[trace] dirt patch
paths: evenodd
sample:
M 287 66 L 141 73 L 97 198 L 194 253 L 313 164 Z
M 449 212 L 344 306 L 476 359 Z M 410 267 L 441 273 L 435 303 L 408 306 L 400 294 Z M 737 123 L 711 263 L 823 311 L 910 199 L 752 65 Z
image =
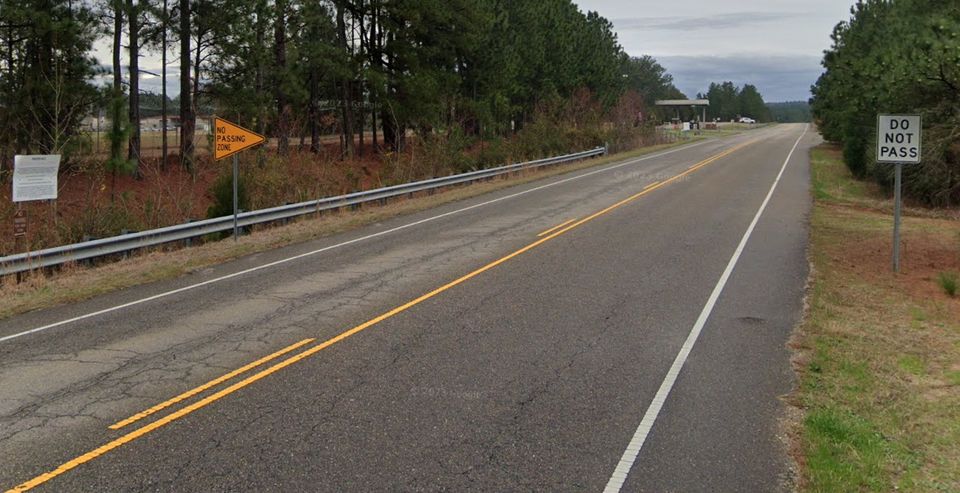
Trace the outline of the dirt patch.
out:
M 960 320 L 960 297 L 953 297 L 944 292 L 937 280 L 941 272 L 960 272 L 960 224 L 951 221 L 928 219 L 907 220 L 903 226 L 901 252 L 901 274 L 892 273 L 892 220 L 880 213 L 856 213 L 854 218 L 843 208 L 824 206 L 820 212 L 832 222 L 845 221 L 846 225 L 831 229 L 824 228 L 834 241 L 821 243 L 820 251 L 829 261 L 828 269 L 833 272 L 831 278 L 844 281 L 849 292 L 857 292 L 856 302 L 863 308 L 880 310 L 872 316 L 900 319 L 912 315 L 898 310 L 887 314 L 882 306 L 887 300 L 884 295 L 894 295 L 902 301 L 910 300 L 935 309 L 940 314 L 954 320 Z M 877 296 L 868 296 L 872 286 Z
M 863 224 L 863 228 L 854 227 L 844 230 L 842 235 L 835 236 L 840 241 L 827 246 L 826 252 L 833 266 L 844 270 L 870 284 L 879 284 L 890 289 L 899 289 L 914 299 L 939 301 L 960 320 L 960 297 L 949 297 L 938 284 L 938 276 L 943 272 L 960 272 L 960 235 L 954 236 L 949 233 L 957 231 L 957 221 L 926 219 L 922 221 L 907 218 L 902 227 L 901 258 L 901 273 L 897 275 L 892 274 L 892 218 L 884 214 L 838 206 L 824 212 L 837 220 Z

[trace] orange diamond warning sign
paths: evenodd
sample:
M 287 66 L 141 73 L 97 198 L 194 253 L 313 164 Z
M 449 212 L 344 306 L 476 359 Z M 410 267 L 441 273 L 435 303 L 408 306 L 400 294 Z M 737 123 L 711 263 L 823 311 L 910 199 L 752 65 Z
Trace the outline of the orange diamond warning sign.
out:
M 214 156 L 216 160 L 223 159 L 243 150 L 260 144 L 266 139 L 261 135 L 227 121 L 219 118 L 215 118 L 215 136 L 214 141 L 215 149 Z

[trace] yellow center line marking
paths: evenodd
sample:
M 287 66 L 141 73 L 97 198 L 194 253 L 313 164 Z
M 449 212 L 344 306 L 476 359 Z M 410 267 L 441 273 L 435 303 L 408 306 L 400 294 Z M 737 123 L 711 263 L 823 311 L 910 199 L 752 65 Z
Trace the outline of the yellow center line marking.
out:
M 644 192 L 645 191 L 654 187 L 660 184 L 662 182 L 658 181 L 656 181 L 652 183 L 643 188 Z
M 316 341 L 313 337 L 294 344 L 219 377 L 195 388 L 187 391 L 128 418 L 109 426 L 109 429 L 117 430 L 194 396 L 250 370 L 266 363 L 303 346 Z
M 564 222 L 538 234 L 537 237 L 541 237 L 550 233 L 574 221 L 576 219 L 571 219 L 569 220 Z
M 7 491 L 7 493 L 15 493 L 30 490 L 100 456 L 196 411 L 287 367 L 419 304 L 572 230 L 577 227 L 627 204 L 653 191 L 682 178 L 699 169 L 755 142 L 749 141 L 705 159 L 690 169 L 662 182 L 649 186 L 644 190 L 591 215 L 564 227 L 532 243 L 421 296 L 350 329 L 334 337 L 278 363 L 174 412 L 111 441 L 89 452 L 64 463 L 52 471 L 42 474 Z

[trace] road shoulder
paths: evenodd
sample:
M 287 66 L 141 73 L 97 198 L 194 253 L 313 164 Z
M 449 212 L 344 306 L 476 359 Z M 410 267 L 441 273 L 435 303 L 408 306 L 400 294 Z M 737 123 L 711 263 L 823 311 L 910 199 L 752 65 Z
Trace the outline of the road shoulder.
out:
M 956 212 L 908 208 L 903 227 L 903 274 L 891 273 L 892 205 L 885 192 L 869 183 L 854 180 L 841 161 L 840 150 L 826 144 L 812 150 L 812 173 L 815 204 L 811 224 L 809 308 L 791 343 L 799 386 L 790 401 L 803 415 L 793 426 L 792 449 L 801 466 L 801 491 L 960 491 L 960 350 L 960 299 L 946 293 L 945 280 L 960 271 L 960 222 Z

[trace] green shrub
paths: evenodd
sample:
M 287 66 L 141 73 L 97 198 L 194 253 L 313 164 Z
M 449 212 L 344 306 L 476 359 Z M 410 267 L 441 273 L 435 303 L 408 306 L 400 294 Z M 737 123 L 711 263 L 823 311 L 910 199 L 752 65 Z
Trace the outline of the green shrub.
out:
M 865 140 L 861 136 L 857 135 L 848 137 L 843 143 L 843 152 L 844 160 L 848 168 L 854 176 L 860 179 L 864 178 L 867 174 L 868 169 L 867 160 L 867 148 Z
M 514 148 L 520 160 L 535 159 L 568 153 L 572 145 L 569 134 L 562 128 L 548 118 L 544 117 L 525 126 L 514 138 Z
M 958 284 L 960 284 L 960 276 L 955 272 L 941 272 L 938 276 L 938 283 L 947 295 L 954 297 L 957 295 L 958 289 Z
M 478 166 L 482 168 L 494 167 L 506 164 L 510 164 L 511 159 L 509 145 L 501 138 L 496 138 L 493 140 L 482 143 L 477 159 Z
M 412 179 L 428 178 L 469 171 L 477 168 L 477 161 L 467 151 L 473 143 L 474 139 L 465 135 L 461 128 L 457 127 L 444 134 L 429 133 L 423 138 L 419 151 L 415 159 L 419 163 L 412 163 L 415 169 L 420 169 Z
M 241 165 L 240 172 L 240 179 L 238 192 L 242 209 L 253 210 L 277 206 L 290 202 L 296 201 L 296 190 L 299 185 L 288 162 L 294 158 L 292 153 L 284 158 L 273 154 L 266 156 L 261 166 Z M 229 214 L 232 214 L 232 184 L 232 176 L 227 176 L 228 198 Z
M 233 214 L 233 184 L 232 169 L 227 167 L 218 177 L 208 192 L 212 199 L 212 204 L 207 211 L 207 218 L 213 218 L 227 216 Z M 242 210 L 249 210 L 249 198 L 246 186 L 246 181 L 241 173 L 238 179 L 238 208 Z

